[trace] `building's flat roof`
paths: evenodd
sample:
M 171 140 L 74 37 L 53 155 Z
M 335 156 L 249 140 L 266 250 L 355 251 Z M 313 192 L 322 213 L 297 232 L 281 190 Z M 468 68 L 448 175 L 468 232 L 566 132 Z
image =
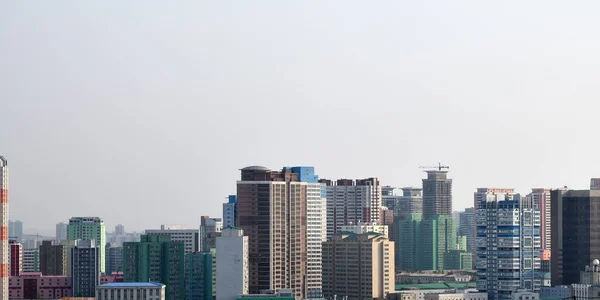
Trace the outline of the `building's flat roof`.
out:
M 160 287 L 165 286 L 165 285 L 161 283 L 147 282 L 118 282 L 116 283 L 109 283 L 100 285 L 99 287 Z
M 411 288 L 418 289 L 449 289 L 447 288 L 449 287 L 444 284 L 432 283 L 434 284 L 401 284 L 395 285 L 395 289 L 396 291 L 403 290 L 410 290 Z M 475 288 L 475 282 L 466 282 L 462 283 L 448 283 L 451 289 L 452 288 Z

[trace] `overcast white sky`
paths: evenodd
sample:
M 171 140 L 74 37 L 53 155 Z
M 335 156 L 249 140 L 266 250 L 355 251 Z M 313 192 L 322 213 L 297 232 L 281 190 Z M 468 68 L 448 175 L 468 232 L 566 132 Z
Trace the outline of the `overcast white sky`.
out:
M 440 161 L 451 166 L 450 176 L 454 179 L 454 208 L 471 207 L 476 187 L 513 187 L 525 194 L 532 187 L 588 187 L 590 177 L 600 176 L 598 129 L 600 83 L 599 1 L 428 1 L 6 1 L 0 5 L 0 153 L 9 159 L 11 219 L 22 219 L 24 227 L 54 234 L 54 224 L 74 216 L 99 216 L 105 219 L 109 232 L 120 222 L 130 231 L 174 223 L 197 227 L 200 215 L 221 216 L 221 203 L 234 192 L 241 167 L 261 164 L 275 169 L 287 165 L 313 165 L 321 178 L 379 178 L 384 185 L 419 186 L 424 175 L 419 166 Z

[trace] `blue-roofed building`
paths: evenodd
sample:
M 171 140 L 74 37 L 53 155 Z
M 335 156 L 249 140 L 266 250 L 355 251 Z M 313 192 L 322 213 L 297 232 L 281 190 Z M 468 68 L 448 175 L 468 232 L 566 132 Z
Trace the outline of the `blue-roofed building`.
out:
M 148 299 L 165 300 L 166 287 L 163 283 L 147 282 L 120 282 L 118 283 L 109 283 L 101 285 L 96 288 L 96 299 L 113 299 L 117 300 L 126 299 Z

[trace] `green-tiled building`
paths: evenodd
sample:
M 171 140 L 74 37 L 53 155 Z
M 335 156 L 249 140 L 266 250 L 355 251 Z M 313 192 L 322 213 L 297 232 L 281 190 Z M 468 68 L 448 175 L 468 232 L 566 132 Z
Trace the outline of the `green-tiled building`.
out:
M 397 242 L 396 253 L 396 269 L 403 271 L 444 270 L 445 252 L 456 249 L 456 232 L 455 223 L 450 215 L 431 216 L 426 219 L 423 218 L 421 214 L 409 214 L 395 217 L 394 221 L 393 240 Z
M 445 253 L 444 268 L 446 270 L 473 270 L 473 254 L 465 251 L 466 250 L 450 250 Z
M 123 270 L 125 282 L 159 282 L 166 285 L 166 300 L 185 300 L 184 264 L 184 242 L 172 242 L 170 236 L 164 235 L 148 236 L 150 235 L 142 235 L 140 242 L 127 242 L 123 243 Z
M 213 289 L 213 254 L 209 252 L 198 253 L 191 253 L 185 254 L 185 284 L 186 300 L 212 300 L 214 296 Z
M 94 240 L 96 245 L 100 246 L 100 271 L 105 273 L 105 252 L 106 238 L 105 225 L 102 218 L 96 217 L 72 217 L 69 221 L 67 228 L 67 240 L 71 241 L 82 240 Z

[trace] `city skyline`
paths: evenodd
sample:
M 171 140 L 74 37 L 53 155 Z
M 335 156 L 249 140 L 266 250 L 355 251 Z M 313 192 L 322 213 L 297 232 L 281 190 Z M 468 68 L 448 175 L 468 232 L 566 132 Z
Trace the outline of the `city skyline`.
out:
M 344 2 L 322 4 L 277 2 L 237 3 L 234 10 L 229 3 L 177 3 L 166 8 L 154 2 L 128 3 L 116 11 L 109 3 L 36 3 L 43 16 L 33 13 L 29 3 L 11 2 L 0 12 L 0 82 L 2 117 L 0 121 L 1 153 L 11 161 L 11 218 L 22 220 L 27 228 L 43 229 L 76 215 L 96 215 L 105 218 L 109 229 L 120 219 L 132 230 L 155 227 L 161 223 L 199 225 L 198 215 L 218 216 L 225 196 L 234 193 L 238 169 L 252 164 L 273 167 L 288 165 L 312 165 L 326 178 L 377 178 L 386 186 L 418 186 L 422 177 L 418 165 L 442 162 L 452 167 L 454 208 L 470 207 L 472 190 L 484 186 L 510 186 L 522 192 L 534 187 L 556 188 L 566 185 L 574 189 L 586 188 L 590 177 L 600 177 L 593 139 L 599 92 L 594 78 L 600 78 L 595 31 L 600 22 L 593 13 L 600 8 L 599 2 L 585 1 L 569 5 L 534 1 L 526 3 L 465 1 L 388 2 L 377 5 Z M 267 151 L 258 145 L 282 144 L 291 131 L 295 134 L 287 151 Z M 278 120 L 283 116 L 290 119 L 285 126 L 270 126 L 268 135 L 261 119 Z M 553 141 L 557 137 L 569 138 L 567 145 L 555 147 Z M 155 204 L 170 203 L 157 211 L 152 205 L 138 206 L 140 202 Z M 140 218 L 127 216 L 136 209 Z

